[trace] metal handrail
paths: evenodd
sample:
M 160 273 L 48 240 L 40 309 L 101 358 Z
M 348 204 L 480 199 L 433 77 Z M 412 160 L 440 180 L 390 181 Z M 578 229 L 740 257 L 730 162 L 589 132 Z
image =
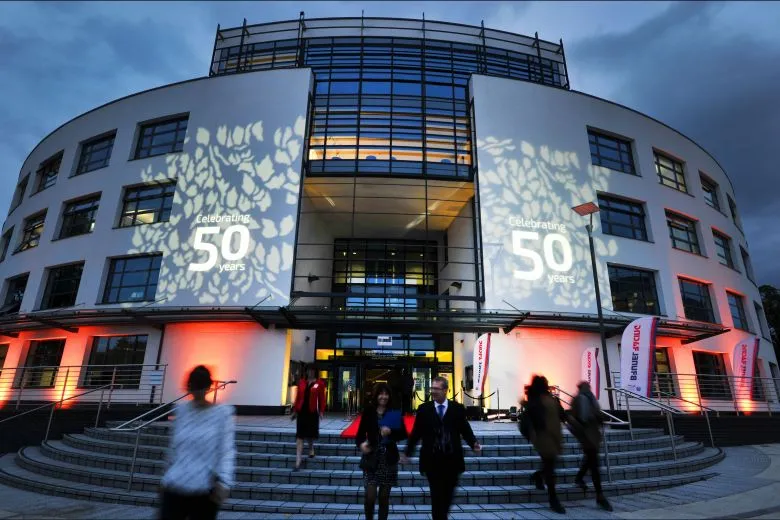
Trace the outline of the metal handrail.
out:
M 659 390 L 657 392 L 660 396 L 665 397 L 668 399 L 673 399 L 678 400 L 682 402 L 692 404 L 698 407 L 704 412 L 714 412 L 719 418 L 719 411 L 710 407 L 704 405 L 678 396 L 670 393 Z
M 131 491 L 134 478 L 134 471 L 137 458 L 137 453 L 140 440 L 141 430 L 147 427 L 154 422 L 169 414 L 171 410 L 168 410 L 143 423 L 143 424 L 130 428 L 123 428 L 129 424 L 138 421 L 143 417 L 149 414 L 151 411 L 147 412 L 116 427 L 109 429 L 112 431 L 136 431 L 136 436 L 131 467 L 129 471 L 128 485 L 127 490 Z M 224 388 L 230 384 L 237 384 L 236 380 L 228 381 L 215 381 L 216 384 L 213 389 L 210 389 L 206 392 L 206 396 L 213 391 L 215 393 L 214 398 L 216 402 L 216 393 L 220 388 Z M 152 411 L 158 410 L 164 406 L 168 406 L 190 395 L 193 392 L 188 392 L 169 402 L 159 406 Z
M 600 409 L 600 412 L 612 420 L 604 424 L 624 425 L 629 423 L 609 413 L 602 409 Z M 561 389 L 558 385 L 550 387 L 557 389 L 559 393 L 562 393 L 573 399 L 576 397 Z M 571 406 L 571 402 L 567 402 L 568 405 Z
M 667 423 L 669 430 L 669 434 L 673 452 L 674 460 L 678 458 L 675 438 L 676 434 L 673 419 L 674 414 L 683 415 L 683 412 L 671 406 L 659 402 L 641 395 L 622 388 L 607 387 L 606 391 L 625 395 L 626 399 L 626 403 L 627 415 L 631 440 L 634 440 L 634 432 L 633 423 L 631 418 L 630 405 L 630 399 L 633 398 L 651 406 L 658 408 L 666 415 Z M 708 428 L 711 426 L 707 420 Z

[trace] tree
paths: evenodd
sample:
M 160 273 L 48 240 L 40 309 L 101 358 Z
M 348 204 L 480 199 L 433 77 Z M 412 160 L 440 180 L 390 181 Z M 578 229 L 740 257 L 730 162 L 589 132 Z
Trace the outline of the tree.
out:
M 769 328 L 770 336 L 775 348 L 777 354 L 780 347 L 780 290 L 770 285 L 762 285 L 759 288 L 763 303 L 764 311 Z

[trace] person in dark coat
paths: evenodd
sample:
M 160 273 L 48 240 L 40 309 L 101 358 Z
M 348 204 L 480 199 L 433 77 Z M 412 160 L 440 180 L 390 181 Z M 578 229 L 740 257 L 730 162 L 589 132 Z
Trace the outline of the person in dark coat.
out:
M 400 456 L 397 442 L 407 438 L 407 432 L 402 420 L 398 423 L 398 429 L 380 424 L 390 408 L 392 393 L 390 387 L 385 383 L 376 383 L 371 400 L 362 412 L 355 443 L 362 453 L 361 462 L 374 460 L 373 464 L 362 463 L 365 487 L 364 507 L 366 520 L 372 520 L 378 491 L 379 503 L 379 520 L 387 520 L 389 513 L 389 499 L 392 487 L 398 485 L 398 464 Z
M 405 464 L 413 453 L 418 442 L 422 441 L 419 462 L 419 471 L 429 480 L 433 520 L 446 520 L 459 479 L 465 468 L 462 439 L 468 444 L 475 453 L 481 453 L 481 448 L 466 418 L 465 407 L 457 402 L 447 400 L 448 380 L 442 377 L 437 377 L 432 380 L 431 392 L 432 400 L 421 404 L 418 408 L 413 428 L 408 440 L 404 455 L 400 459 Z
M 575 483 L 584 491 L 588 490 L 584 480 L 585 474 L 590 471 L 596 494 L 596 501 L 599 506 L 608 511 L 613 510 L 609 502 L 603 494 L 599 466 L 599 452 L 601 439 L 602 417 L 601 408 L 587 380 L 578 384 L 578 393 L 572 402 L 569 420 L 573 434 L 578 438 L 584 453 L 584 460 L 575 478 Z
M 296 462 L 294 471 L 298 471 L 301 466 L 304 440 L 308 440 L 309 446 L 309 458 L 315 458 L 313 443 L 319 436 L 319 423 L 324 414 L 325 402 L 325 381 L 316 377 L 316 369 L 310 366 L 307 370 L 307 378 L 299 380 L 298 389 L 291 419 L 296 420 Z

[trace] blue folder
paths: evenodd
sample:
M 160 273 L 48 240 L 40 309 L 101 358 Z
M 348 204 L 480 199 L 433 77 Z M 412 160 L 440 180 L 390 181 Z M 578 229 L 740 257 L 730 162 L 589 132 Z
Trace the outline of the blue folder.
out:
M 384 415 L 380 421 L 380 426 L 386 426 L 392 429 L 401 429 L 402 419 L 401 411 L 397 410 L 387 410 Z

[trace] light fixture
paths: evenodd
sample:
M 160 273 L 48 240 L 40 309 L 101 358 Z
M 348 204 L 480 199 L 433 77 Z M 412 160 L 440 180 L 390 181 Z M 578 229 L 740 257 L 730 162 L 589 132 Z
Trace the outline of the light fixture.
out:
M 320 277 L 316 275 L 310 273 L 307 278 L 309 283 L 311 283 L 320 279 Z
M 455 281 L 450 284 L 451 287 L 454 287 L 459 290 L 462 288 L 462 282 L 458 281 Z

